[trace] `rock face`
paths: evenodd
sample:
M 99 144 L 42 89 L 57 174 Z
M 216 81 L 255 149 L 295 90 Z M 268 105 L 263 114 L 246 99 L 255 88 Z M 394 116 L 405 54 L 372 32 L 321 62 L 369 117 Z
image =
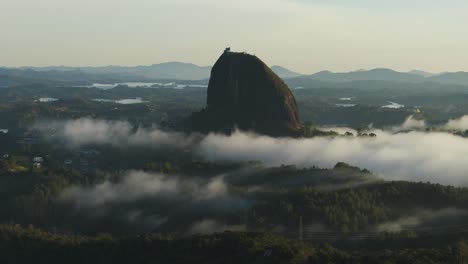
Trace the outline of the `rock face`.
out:
M 301 128 L 296 101 L 288 87 L 268 66 L 255 56 L 244 53 L 225 51 L 217 61 L 212 69 L 208 88 L 207 105 L 205 109 L 193 115 L 192 123 L 196 129 L 204 132 L 215 131 L 229 132 L 236 128 L 274 136 L 293 136 L 298 135 Z

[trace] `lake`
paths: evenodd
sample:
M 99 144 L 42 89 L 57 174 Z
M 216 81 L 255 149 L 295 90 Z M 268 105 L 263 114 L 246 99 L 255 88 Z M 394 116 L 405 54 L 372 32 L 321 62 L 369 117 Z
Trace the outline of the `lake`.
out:
M 403 108 L 406 106 L 395 102 L 389 101 L 387 102 L 390 104 L 382 106 L 382 108 L 387 108 L 396 109 Z
M 335 104 L 336 107 L 354 107 L 357 105 L 355 104 L 345 104 L 339 103 L 341 104 Z
M 207 88 L 208 86 L 209 85 L 197 84 L 180 84 L 173 82 L 164 83 L 156 82 L 124 82 L 126 83 L 104 84 L 98 83 L 94 83 L 90 86 L 86 86 L 84 87 L 102 89 L 105 90 L 112 89 L 120 85 L 121 86 L 127 86 L 131 88 L 164 88 L 183 89 L 188 87 L 201 88 Z M 77 86 L 79 87 L 83 87 L 84 86 Z
M 43 97 L 41 98 L 40 98 L 36 101 L 43 102 L 52 102 L 57 101 L 60 99 L 47 97 Z
M 108 102 L 120 104 L 138 104 L 147 102 L 149 101 L 143 101 L 142 98 L 136 98 L 132 99 L 122 99 L 118 100 L 102 99 L 91 99 L 92 101 L 101 102 Z

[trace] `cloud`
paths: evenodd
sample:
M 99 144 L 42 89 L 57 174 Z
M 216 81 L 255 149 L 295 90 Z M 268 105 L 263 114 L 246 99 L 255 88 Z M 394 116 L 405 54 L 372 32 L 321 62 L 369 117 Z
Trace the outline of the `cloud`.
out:
M 447 123 L 440 125 L 434 126 L 433 128 L 439 131 L 458 131 L 463 132 L 468 130 L 468 115 L 466 115 L 456 119 L 450 119 Z M 393 132 L 413 130 L 423 130 L 429 127 L 424 119 L 416 119 L 413 115 L 409 115 L 406 119 L 402 125 L 391 129 Z
M 86 118 L 80 118 L 80 119 L 65 121 L 39 122 L 33 126 L 49 138 L 58 138 L 67 141 L 68 145 L 72 147 L 77 147 L 90 144 L 108 144 L 121 147 L 136 146 L 162 146 L 183 147 L 191 145 L 193 140 L 195 140 L 195 136 L 188 137 L 181 133 L 163 131 L 155 127 L 151 128 L 144 128 L 140 127 L 134 128 L 129 122 L 121 121 L 110 121 Z
M 463 131 L 468 130 L 468 115 L 466 115 L 458 119 L 452 119 L 447 122 L 443 128 L 450 130 Z
M 406 230 L 413 230 L 417 229 L 429 231 L 431 230 L 430 224 L 436 224 L 438 230 L 441 227 L 449 227 L 449 223 L 467 215 L 468 211 L 460 209 L 454 208 L 444 208 L 446 209 L 434 210 L 430 210 L 424 209 L 420 210 L 416 210 L 410 215 L 404 216 L 395 221 L 388 222 L 381 224 L 376 227 L 376 231 L 381 232 L 400 232 Z M 427 227 L 423 227 L 424 225 L 428 225 Z
M 230 136 L 215 134 L 210 134 L 202 140 L 198 149 L 199 154 L 211 161 L 261 161 L 268 165 L 275 166 L 286 164 L 293 164 L 304 167 L 317 166 L 325 168 L 330 168 L 340 161 L 371 170 L 386 180 L 396 180 L 427 181 L 445 184 L 468 186 L 468 180 L 466 173 L 466 159 L 468 155 L 468 139 L 442 132 L 434 132 L 430 133 L 414 131 L 413 132 L 392 134 L 384 131 L 376 130 L 377 138 L 359 137 L 319 137 L 306 139 L 276 138 L 245 133 L 237 131 Z
M 194 223 L 190 229 L 190 234 L 204 234 L 217 233 L 227 231 L 245 231 L 247 226 L 243 225 L 228 225 L 212 219 L 206 219 L 201 221 Z
M 441 125 L 433 126 L 432 128 L 438 131 L 458 131 L 463 132 L 468 130 L 468 115 L 466 115 L 456 119 L 451 119 L 446 123 Z M 390 130 L 393 132 L 405 131 L 414 130 L 423 130 L 429 127 L 424 119 L 416 119 L 412 114 L 405 119 L 404 123 L 399 126 L 394 127 Z
M 97 185 L 88 187 L 80 186 L 73 186 L 62 192 L 60 199 L 64 201 L 73 201 L 78 207 L 93 208 L 104 206 L 115 203 L 130 203 L 145 199 L 172 200 L 170 199 L 197 201 L 227 198 L 228 194 L 227 187 L 223 180 L 222 176 L 216 177 L 209 180 L 203 180 L 195 178 L 190 178 L 174 176 L 170 176 L 162 174 L 153 174 L 140 171 L 129 171 L 120 179 L 114 182 L 109 180 Z
M 167 222 L 167 217 L 165 217 L 155 214 L 151 214 L 147 215 L 143 210 L 138 209 L 134 209 L 127 212 L 120 212 L 120 219 L 118 220 L 123 220 L 123 222 L 128 223 L 134 226 L 138 226 L 139 229 L 144 230 L 153 230 L 164 223 Z
M 409 115 L 411 116 L 407 117 L 403 124 L 402 123 L 401 128 L 405 130 L 420 129 L 424 129 L 426 128 L 426 124 L 425 120 L 421 120 L 415 119 L 413 115 Z
M 242 230 L 246 228 L 238 225 L 227 225 L 205 218 L 211 216 L 217 216 L 247 208 L 249 201 L 230 191 L 223 175 L 207 178 L 202 178 L 151 173 L 140 171 L 130 171 L 113 180 L 107 180 L 99 184 L 91 186 L 72 186 L 62 191 L 58 200 L 72 210 L 72 216 L 90 220 L 83 222 L 82 230 L 86 231 L 117 227 L 119 232 L 125 229 L 130 232 L 148 232 L 164 226 L 164 230 L 171 230 L 176 233 L 200 233 L 219 232 L 227 230 Z M 113 226 L 96 228 L 96 224 L 109 221 L 117 225 Z
M 417 120 L 410 115 L 400 127 L 387 130 L 374 130 L 377 138 L 359 137 L 322 137 L 295 139 L 291 138 L 275 138 L 238 131 L 229 136 L 214 133 L 204 136 L 162 131 L 156 128 L 135 128 L 127 122 L 86 119 L 80 119 L 62 122 L 39 123 L 36 127 L 48 136 L 51 132 L 57 137 L 66 141 L 66 145 L 75 146 L 90 144 L 107 144 L 124 147 L 130 146 L 153 147 L 163 146 L 174 147 L 191 147 L 199 157 L 211 161 L 259 161 L 271 166 L 294 164 L 303 167 L 317 166 L 324 168 L 331 168 L 338 162 L 344 162 L 370 170 L 386 180 L 426 181 L 444 184 L 468 186 L 465 161 L 468 156 L 468 139 L 443 131 L 463 130 L 468 127 L 468 116 L 453 120 L 444 125 L 435 128 L 438 132 L 418 131 L 426 126 L 424 120 Z M 407 131 L 414 129 L 419 130 L 402 133 L 395 133 L 403 130 Z M 111 188 L 121 188 L 108 182 Z M 110 188 L 106 184 L 98 188 Z M 341 132 L 349 129 L 340 128 Z
M 195 154 L 209 161 L 260 161 L 270 166 L 278 166 L 284 164 L 292 164 L 302 167 L 318 166 L 324 168 L 331 168 L 338 162 L 344 162 L 370 170 L 387 180 L 427 181 L 444 184 L 468 186 L 468 179 L 466 175 L 466 160 L 468 156 L 468 139 L 443 132 L 412 131 L 405 133 L 394 133 L 390 131 L 374 130 L 378 137 L 326 137 L 304 138 L 275 138 L 237 131 L 230 136 L 212 133 L 203 137 L 161 131 L 155 128 L 151 129 L 135 128 L 126 122 L 85 119 L 79 119 L 65 122 L 53 122 L 53 129 L 35 126 L 45 133 L 52 132 L 62 139 L 74 146 L 90 144 L 110 144 L 116 146 L 159 146 L 163 144 L 176 147 L 188 146 L 196 150 Z M 172 209 L 177 207 L 179 212 L 197 212 L 182 232 L 195 233 L 221 232 L 227 230 L 244 230 L 244 226 L 227 224 L 213 217 L 221 212 L 230 212 L 246 208 L 249 201 L 230 191 L 229 183 L 242 180 L 252 168 L 247 168 L 246 171 L 207 178 L 189 177 L 137 171 L 130 171 L 93 186 L 73 186 L 66 189 L 60 196 L 61 201 L 72 204 L 77 211 L 93 217 L 116 217 L 126 223 L 138 226 L 146 231 L 168 223 L 180 216 Z M 376 230 L 395 231 L 416 227 L 460 212 L 453 209 L 435 211 L 419 210 L 415 213 L 378 226 Z M 425 123 L 409 117 L 401 126 L 410 129 L 421 128 Z M 451 120 L 444 126 L 460 129 L 467 119 L 464 117 L 458 120 Z
M 376 229 L 379 232 L 400 232 L 404 230 L 409 230 L 407 229 L 413 228 L 417 226 L 421 223 L 421 219 L 419 217 L 415 216 L 406 216 L 398 219 L 397 221 L 389 222 L 384 223 L 377 226 Z

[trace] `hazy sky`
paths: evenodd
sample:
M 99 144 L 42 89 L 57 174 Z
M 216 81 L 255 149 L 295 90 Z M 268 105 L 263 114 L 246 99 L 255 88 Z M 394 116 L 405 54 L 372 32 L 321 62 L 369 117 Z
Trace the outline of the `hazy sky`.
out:
M 468 71 L 468 1 L 464 0 L 231 0 L 0 0 L 0 66 L 35 66 L 58 65 L 78 66 L 121 65 L 143 65 L 171 61 L 191 62 L 201 65 L 211 65 L 227 45 L 234 49 L 255 54 L 269 64 L 278 64 L 303 73 L 310 73 L 322 70 L 344 71 L 364 68 L 387 67 L 399 70 L 422 69 L 430 71 Z

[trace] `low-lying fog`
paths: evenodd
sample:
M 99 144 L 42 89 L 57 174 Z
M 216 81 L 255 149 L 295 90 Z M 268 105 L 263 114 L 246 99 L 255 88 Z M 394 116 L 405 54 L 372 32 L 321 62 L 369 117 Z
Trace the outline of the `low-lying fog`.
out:
M 91 144 L 109 145 L 120 148 L 133 147 L 173 148 L 182 151 L 189 149 L 196 157 L 210 161 L 260 161 L 268 166 L 274 166 L 294 164 L 299 167 L 307 167 L 316 166 L 329 169 L 341 161 L 363 168 L 367 168 L 385 180 L 397 180 L 420 181 L 462 186 L 468 186 L 466 171 L 468 155 L 468 139 L 452 134 L 457 131 L 464 131 L 468 129 L 468 116 L 452 120 L 441 126 L 428 129 L 424 120 L 418 120 L 410 116 L 402 125 L 382 130 L 371 130 L 377 137 L 351 136 L 319 137 L 298 139 L 292 138 L 275 138 L 238 131 L 229 136 L 218 134 L 201 135 L 162 131 L 156 127 L 147 128 L 135 127 L 126 121 L 111 121 L 83 118 L 74 120 L 37 123 L 35 127 L 52 141 L 59 140 L 72 149 Z M 229 188 L 236 173 L 205 178 L 177 176 L 139 171 L 128 171 L 122 173 L 117 179 L 107 180 L 92 186 L 72 186 L 64 190 L 60 197 L 62 201 L 73 204 L 77 211 L 88 217 L 94 218 L 109 217 L 141 231 L 153 230 L 179 217 L 171 208 L 177 208 L 184 212 L 196 212 L 200 217 L 189 224 L 183 232 L 188 234 L 217 232 L 227 230 L 245 230 L 247 226 L 237 223 L 225 223 L 212 217 L 233 209 L 244 210 L 252 201 Z M 378 224 L 374 228 L 377 232 L 386 231 L 396 232 L 410 228 L 424 228 L 426 224 L 439 222 L 466 215 L 467 211 L 455 208 L 447 208 L 434 211 L 422 208 L 391 221 Z M 326 128 L 335 131 L 342 135 L 346 132 L 358 133 L 350 128 Z M 242 172 L 240 177 L 249 177 L 248 173 Z M 324 232 L 327 228 L 320 227 L 317 232 Z M 262 187 L 254 185 L 252 191 Z
M 192 135 L 188 136 L 180 133 L 162 131 L 157 128 L 135 128 L 127 122 L 121 122 L 87 119 L 80 119 L 53 123 L 55 135 L 69 142 L 70 146 L 79 146 L 85 144 L 111 144 L 123 147 L 131 145 L 154 146 L 192 147 L 202 158 L 211 161 L 259 161 L 272 166 L 293 164 L 302 167 L 318 166 L 324 168 L 330 168 L 340 161 L 370 170 L 386 180 L 399 180 L 420 181 L 462 186 L 468 186 L 467 164 L 468 156 L 468 139 L 452 134 L 449 130 L 465 131 L 468 127 L 468 116 L 455 120 L 450 120 L 445 126 L 441 126 L 437 132 L 426 132 L 424 120 L 416 120 L 410 117 L 399 127 L 373 131 L 378 137 L 322 137 L 295 139 L 291 138 L 275 138 L 237 131 L 231 135 L 211 134 L 203 137 Z M 35 126 L 44 131 L 51 127 L 50 123 Z M 340 133 L 346 130 L 354 131 L 346 128 L 336 129 Z

